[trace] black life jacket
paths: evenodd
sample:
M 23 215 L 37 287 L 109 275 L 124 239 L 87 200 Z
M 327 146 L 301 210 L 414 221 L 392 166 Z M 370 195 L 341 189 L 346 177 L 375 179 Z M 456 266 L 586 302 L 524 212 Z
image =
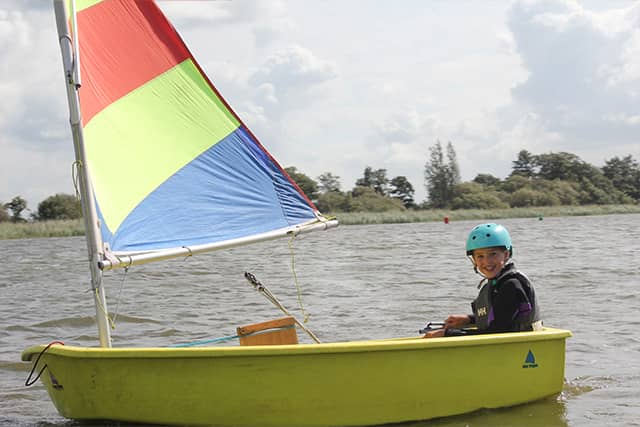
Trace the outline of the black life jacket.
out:
M 521 285 L 525 292 L 531 306 L 531 311 L 524 315 L 520 314 L 513 320 L 514 324 L 514 331 L 529 331 L 533 330 L 532 324 L 540 320 L 540 316 L 537 299 L 532 285 L 526 275 L 515 269 L 514 263 L 509 263 L 505 267 L 497 279 L 486 280 L 481 289 L 478 296 L 471 304 L 473 312 L 475 316 L 475 324 L 480 331 L 486 329 L 490 326 L 489 315 L 493 310 L 491 298 L 492 292 L 494 286 L 498 287 L 508 280 L 515 278 Z

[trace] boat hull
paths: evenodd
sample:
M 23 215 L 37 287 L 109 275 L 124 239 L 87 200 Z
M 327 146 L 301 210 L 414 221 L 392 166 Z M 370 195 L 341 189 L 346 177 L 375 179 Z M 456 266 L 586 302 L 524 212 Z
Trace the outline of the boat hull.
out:
M 268 346 L 189 348 L 133 348 L 119 349 L 85 348 L 57 345 L 51 346 L 41 357 L 38 367 L 48 365 L 41 378 L 61 416 L 77 420 L 100 419 L 160 424 L 238 426 L 325 426 L 370 425 L 428 419 L 470 412 L 478 409 L 510 406 L 543 398 L 561 392 L 564 383 L 565 339 L 571 335 L 569 331 L 547 328 L 543 331 L 431 339 L 410 338 L 342 343 Z M 25 350 L 22 355 L 23 361 L 34 361 L 46 346 L 36 346 Z

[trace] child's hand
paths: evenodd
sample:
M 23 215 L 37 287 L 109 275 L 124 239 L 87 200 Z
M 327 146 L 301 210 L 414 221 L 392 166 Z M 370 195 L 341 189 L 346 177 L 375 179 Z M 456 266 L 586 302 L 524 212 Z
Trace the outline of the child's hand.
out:
M 449 315 L 445 321 L 445 328 L 460 328 L 470 323 L 470 320 L 468 315 Z
M 432 338 L 443 337 L 445 333 L 445 329 L 435 329 L 437 330 L 432 330 L 426 333 L 423 338 Z

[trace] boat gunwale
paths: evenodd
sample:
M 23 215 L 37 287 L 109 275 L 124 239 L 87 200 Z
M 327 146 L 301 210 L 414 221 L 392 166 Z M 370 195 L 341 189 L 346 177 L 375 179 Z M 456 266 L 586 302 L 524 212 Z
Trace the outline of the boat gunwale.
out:
M 47 349 L 46 354 L 71 358 L 98 359 L 186 358 L 273 356 L 292 356 L 318 354 L 351 353 L 387 351 L 398 351 L 481 346 L 563 339 L 573 336 L 569 330 L 545 328 L 541 331 L 492 334 L 470 336 L 427 339 L 420 337 L 392 338 L 387 339 L 311 344 L 299 344 L 259 346 L 189 347 L 128 347 L 116 348 L 84 347 L 61 345 L 53 345 Z M 22 361 L 28 362 L 45 349 L 47 345 L 38 345 L 25 349 L 21 355 Z

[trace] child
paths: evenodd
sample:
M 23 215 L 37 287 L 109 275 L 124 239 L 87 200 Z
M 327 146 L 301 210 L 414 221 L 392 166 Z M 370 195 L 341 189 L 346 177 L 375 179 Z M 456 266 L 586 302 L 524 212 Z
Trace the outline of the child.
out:
M 494 223 L 486 223 L 474 227 L 467 240 L 466 251 L 474 266 L 474 271 L 484 277 L 478 297 L 471 303 L 473 314 L 465 315 L 449 315 L 445 321 L 444 328 L 426 332 L 425 338 L 507 332 L 540 330 L 542 326 L 539 313 L 539 309 L 533 286 L 527 277 L 516 269 L 512 260 L 513 250 L 510 235 L 505 227 Z M 474 323 L 478 329 L 458 329 Z

